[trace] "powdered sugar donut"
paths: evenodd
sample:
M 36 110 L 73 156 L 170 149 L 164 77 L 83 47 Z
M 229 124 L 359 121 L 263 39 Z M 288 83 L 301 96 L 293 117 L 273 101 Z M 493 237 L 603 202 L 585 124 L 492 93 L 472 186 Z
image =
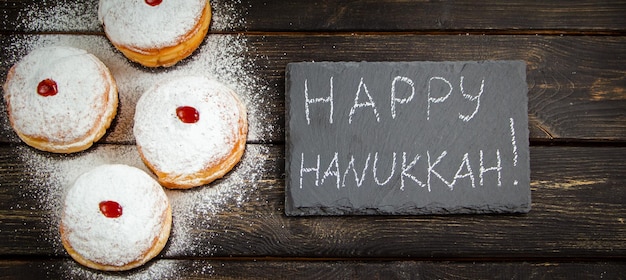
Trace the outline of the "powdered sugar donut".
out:
M 161 186 L 149 175 L 138 168 L 119 164 L 100 166 L 81 175 L 69 190 L 66 196 L 60 227 L 61 239 L 64 247 L 71 256 L 81 264 L 94 269 L 115 271 L 132 269 L 145 263 L 161 252 L 169 237 L 172 220 L 171 209 L 166 195 Z
M 4 87 L 4 96 L 11 125 L 19 137 L 27 144 L 41 150 L 60 153 L 68 153 L 85 150 L 102 137 L 116 114 L 118 101 L 117 89 L 114 79 L 105 65 L 96 57 L 84 50 L 70 47 L 57 46 L 33 50 L 9 70 Z
M 157 176 L 160 183 L 169 188 L 188 188 L 206 184 L 224 175 L 238 163 L 245 149 L 248 126 L 245 108 L 235 93 L 223 84 L 205 77 L 192 76 L 171 79 L 158 83 L 144 93 L 137 103 L 134 120 L 134 133 L 139 152 L 144 162 Z
M 98 17 L 104 28 L 106 35 L 115 47 L 121 51 L 127 58 L 148 67 L 171 66 L 190 55 L 202 42 L 208 30 L 211 19 L 211 8 L 208 0 L 99 0 Z

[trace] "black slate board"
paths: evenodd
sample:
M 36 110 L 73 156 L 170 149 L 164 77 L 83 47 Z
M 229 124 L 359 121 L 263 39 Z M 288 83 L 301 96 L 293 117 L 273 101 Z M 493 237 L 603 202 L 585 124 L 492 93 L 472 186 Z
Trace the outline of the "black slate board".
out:
M 306 62 L 289 64 L 286 70 L 287 134 L 286 163 L 286 214 L 291 216 L 308 215 L 361 215 L 366 214 L 389 215 L 481 213 L 525 213 L 531 209 L 526 74 L 524 61 L 495 61 L 469 62 Z

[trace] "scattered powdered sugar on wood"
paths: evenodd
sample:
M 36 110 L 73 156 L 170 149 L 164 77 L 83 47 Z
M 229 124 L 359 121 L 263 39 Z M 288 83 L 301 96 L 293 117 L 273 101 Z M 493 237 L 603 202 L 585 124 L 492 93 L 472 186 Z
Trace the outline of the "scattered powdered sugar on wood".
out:
M 16 150 L 19 157 L 24 163 L 26 167 L 25 173 L 33 174 L 25 194 L 35 198 L 40 204 L 34 206 L 51 215 L 44 220 L 49 222 L 49 236 L 42 236 L 42 238 L 49 241 L 53 246 L 55 253 L 64 253 L 60 240 L 59 231 L 59 224 L 66 190 L 71 186 L 78 176 L 100 165 L 118 163 L 137 167 L 145 171 L 149 172 L 142 162 L 134 146 L 110 145 L 97 145 L 96 147 L 84 152 L 68 155 L 42 152 L 26 146 L 17 146 Z
M 172 230 L 168 243 L 162 253 L 167 256 L 210 256 L 221 246 L 211 241 L 221 234 L 229 234 L 213 227 L 219 221 L 220 215 L 242 207 L 255 196 L 261 178 L 268 169 L 265 162 L 269 149 L 264 145 L 248 145 L 240 163 L 222 179 L 207 185 L 183 191 L 179 190 L 165 190 L 172 207 L 173 223 Z M 70 155 L 63 155 L 41 152 L 26 146 L 17 146 L 17 153 L 27 168 L 26 173 L 33 174 L 23 195 L 34 197 L 39 205 L 25 205 L 21 207 L 35 207 L 51 215 L 44 218 L 50 231 L 44 230 L 41 238 L 51 244 L 55 254 L 66 254 L 60 241 L 59 226 L 65 194 L 80 175 L 102 164 L 124 164 L 137 167 L 152 175 L 141 160 L 134 145 L 98 145 L 87 151 Z
M 219 214 L 233 212 L 242 207 L 254 196 L 261 178 L 268 169 L 264 162 L 270 152 L 266 146 L 258 145 L 248 145 L 241 161 L 231 173 L 227 174 L 225 178 L 212 183 L 207 187 L 194 188 L 186 191 L 167 191 L 173 211 L 173 229 L 169 244 L 164 253 L 168 256 L 178 256 L 192 254 L 196 255 L 209 256 L 219 249 L 221 245 L 211 242 L 215 236 L 223 233 L 228 234 L 213 226 L 219 219 Z
M 18 12 L 18 20 L 15 27 L 26 31 L 51 32 L 72 31 L 70 32 L 89 31 L 100 31 L 102 29 L 97 19 L 97 8 L 98 10 L 97 0 L 91 1 L 82 1 L 66 0 L 56 1 L 43 0 L 39 1 L 33 1 L 31 5 Z
M 246 23 L 244 16 L 248 14 L 247 13 L 242 5 L 241 0 L 211 0 L 212 14 L 211 30 L 216 31 L 226 31 L 237 30 L 245 27 Z
M 59 271 L 69 274 L 58 275 L 64 279 L 106 279 L 142 280 L 165 279 L 179 279 L 187 277 L 210 276 L 214 274 L 214 269 L 212 265 L 209 261 L 199 260 L 188 261 L 174 260 L 154 260 L 136 269 L 122 272 L 105 272 L 85 269 L 77 263 L 69 261 L 61 263 Z M 57 270 L 54 264 L 46 267 L 49 271 L 53 271 Z
M 38 151 L 25 145 L 16 145 L 16 152 L 26 168 L 24 172 L 33 176 L 24 179 L 23 195 L 35 198 L 39 205 L 22 205 L 17 207 L 29 207 L 49 213 L 49 217 L 41 217 L 48 227 L 40 230 L 42 239 L 51 246 L 56 255 L 67 255 L 60 241 L 59 225 L 65 193 L 79 175 L 101 164 L 125 164 L 137 167 L 151 174 L 140 158 L 135 146 L 132 131 L 135 104 L 140 96 L 157 81 L 167 77 L 203 74 L 222 82 L 236 91 L 247 108 L 249 127 L 248 141 L 253 142 L 264 142 L 273 139 L 276 124 L 266 121 L 278 119 L 270 115 L 267 104 L 271 104 L 270 96 L 274 95 L 256 71 L 255 57 L 246 36 L 235 34 L 209 34 L 196 52 L 173 67 L 150 69 L 130 62 L 101 35 L 13 35 L 0 38 L 9 42 L 3 51 L 6 58 L 1 62 L 6 69 L 34 49 L 47 46 L 60 45 L 82 48 L 93 54 L 105 63 L 116 79 L 120 100 L 117 117 L 102 142 L 124 144 L 120 145 L 97 144 L 85 152 L 68 155 L 52 154 Z M 173 226 L 171 236 L 162 254 L 166 256 L 210 256 L 222 246 L 213 242 L 219 234 L 229 234 L 222 228 L 212 228 L 223 216 L 234 208 L 242 208 L 255 197 L 262 175 L 269 170 L 265 159 L 270 152 L 266 146 L 249 144 L 240 163 L 222 179 L 207 185 L 184 191 L 166 189 L 173 211 Z M 97 21 L 97 8 L 84 4 L 76 4 L 68 0 L 56 1 L 43 1 L 37 8 L 21 11 L 23 20 L 17 24 L 26 31 L 67 31 L 102 30 Z M 192 261 L 192 267 L 181 267 L 178 260 L 155 260 L 135 270 L 122 273 L 106 273 L 87 269 L 72 261 L 62 263 L 62 271 L 71 271 L 69 277 L 75 279 L 94 278 L 146 279 L 175 278 L 184 275 L 212 274 L 213 270 L 210 265 L 201 261 Z M 239 15 L 244 8 L 240 6 L 240 1 L 212 0 L 213 18 L 211 30 L 233 30 L 245 26 L 245 19 Z M 0 112 L 0 131 L 5 139 L 20 141 L 11 130 L 4 106 Z

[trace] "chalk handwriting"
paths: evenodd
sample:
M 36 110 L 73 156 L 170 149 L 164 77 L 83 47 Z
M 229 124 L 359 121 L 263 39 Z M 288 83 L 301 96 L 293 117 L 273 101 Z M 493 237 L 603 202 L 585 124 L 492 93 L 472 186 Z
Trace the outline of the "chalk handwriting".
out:
M 303 178 L 305 173 L 315 172 L 315 176 L 316 180 L 315 181 L 315 185 L 318 186 L 319 184 L 319 174 L 320 160 L 320 156 L 318 153 L 317 157 L 316 166 L 314 167 L 309 167 L 305 168 L 304 165 L 304 153 L 301 153 L 301 157 L 300 174 L 299 185 L 301 189 L 303 186 Z
M 414 81 L 411 78 L 403 76 L 395 76 L 390 84 L 389 109 L 392 120 L 397 118 L 399 105 L 403 105 L 411 103 L 415 98 L 416 90 Z M 427 84 L 426 101 L 426 119 L 430 120 L 433 105 L 446 102 L 452 95 L 456 89 L 448 79 L 440 76 L 429 77 Z M 372 95 L 365 82 L 363 77 L 361 77 L 355 92 L 354 101 L 348 115 L 348 123 L 352 124 L 355 115 L 363 109 L 370 108 L 377 122 L 381 122 L 381 115 Z M 329 80 L 329 96 L 311 98 L 309 91 L 309 83 L 307 78 L 304 82 L 304 95 L 305 117 L 308 125 L 311 125 L 311 116 L 310 107 L 314 104 L 329 104 L 329 117 L 328 122 L 333 125 L 335 105 L 334 78 L 332 75 Z M 471 114 L 458 113 L 458 118 L 464 122 L 468 122 L 472 120 L 480 110 L 481 98 L 485 89 L 485 78 L 482 78 L 480 86 L 476 95 L 468 94 L 464 86 L 465 77 L 461 76 L 459 80 L 459 85 L 458 89 L 463 99 L 476 104 Z M 398 85 L 402 83 L 407 85 L 410 93 L 398 92 Z M 397 96 L 406 96 L 401 98 Z
M 414 82 L 409 78 L 407 77 L 397 76 L 393 79 L 391 87 L 391 106 L 390 104 L 392 118 L 395 119 L 396 117 L 396 103 L 405 104 L 412 101 L 415 94 L 415 89 Z M 398 82 L 403 82 L 409 85 L 411 89 L 411 93 L 408 97 L 404 98 L 397 98 L 396 95 L 396 83 Z
M 285 93 L 286 97 L 285 134 L 285 212 L 290 215 L 321 215 L 525 212 L 530 205 L 530 180 L 528 138 L 528 89 L 524 62 L 434 62 L 319 63 L 292 64 L 286 68 Z
M 442 77 L 431 77 L 428 82 L 428 93 L 427 116 L 427 120 L 430 120 L 430 113 L 431 103 L 441 103 L 447 100 L 451 94 L 453 90 L 452 84 L 449 81 Z M 447 94 L 441 97 L 432 97 L 432 82 L 438 80 L 444 82 L 449 88 L 449 90 Z
M 499 187 L 502 185 L 501 180 L 501 170 L 502 170 L 500 153 L 499 148 L 497 151 L 496 149 L 497 161 L 497 165 L 495 166 L 486 168 L 484 165 L 483 158 L 483 150 L 480 150 L 480 171 L 479 175 L 480 179 L 480 185 L 483 186 L 484 184 L 484 178 L 483 176 L 486 172 L 495 171 L 497 172 L 497 186 Z
M 475 182 L 468 156 L 468 153 L 465 153 L 457 171 L 451 182 L 443 178 L 440 174 L 436 173 L 435 173 L 437 176 L 451 191 L 454 190 L 454 186 L 456 185 L 457 179 L 462 179 L 468 177 L 470 178 L 472 188 L 475 188 Z M 464 166 L 467 171 L 467 172 L 463 174 L 459 174 L 463 171 Z
M 378 158 L 378 151 L 375 155 L 374 163 L 373 168 L 374 181 L 380 186 L 383 186 L 389 183 L 395 172 L 396 158 L 396 154 L 394 151 L 392 156 L 393 160 L 391 166 L 392 167 L 390 173 L 389 177 L 384 181 L 382 183 L 378 178 L 377 168 Z
M 351 155 L 351 158 L 345 171 L 343 175 L 342 184 L 341 186 L 344 187 L 346 186 L 345 182 L 346 178 L 349 173 L 349 171 L 353 171 L 353 172 L 355 179 L 355 183 L 357 187 L 361 187 L 365 178 L 365 174 L 367 169 L 368 169 L 369 163 L 371 157 L 371 153 L 368 153 L 364 166 L 361 173 L 360 180 L 355 165 L 355 160 L 354 155 Z
M 407 153 L 403 151 L 403 159 L 401 171 L 400 176 L 401 180 L 401 184 L 400 189 L 404 191 L 405 183 L 405 177 L 409 178 L 415 182 L 416 183 L 421 187 L 425 187 L 425 184 L 420 181 L 417 177 L 410 173 L 409 172 L 416 164 L 421 157 L 418 153 L 416 155 L 413 160 L 408 165 L 406 164 L 407 160 L 406 157 Z
M 513 165 L 514 167 L 517 166 L 518 158 L 517 147 L 515 133 L 514 123 L 514 119 L 512 118 L 510 118 L 510 122 L 511 140 L 514 158 L 513 159 Z
M 436 181 L 442 182 L 451 192 L 463 181 L 463 186 L 476 188 L 476 173 L 472 167 L 469 152 L 464 154 L 460 159 L 451 158 L 446 150 L 438 154 L 432 154 L 428 149 L 425 153 L 426 157 L 426 162 L 417 166 L 422 157 L 418 152 L 409 163 L 406 152 L 402 152 L 402 161 L 400 165 L 401 171 L 396 176 L 397 156 L 397 151 L 386 155 L 377 152 L 373 153 L 374 160 L 371 170 L 369 165 L 373 154 L 369 153 L 357 163 L 358 159 L 352 154 L 348 163 L 342 162 L 343 155 L 338 152 L 333 152 L 332 157 L 324 172 L 320 172 L 321 154 L 316 154 L 312 156 L 314 166 L 304 166 L 311 163 L 311 155 L 301 153 L 300 163 L 300 188 L 303 188 L 303 177 L 312 175 L 314 179 L 314 186 L 318 187 L 324 185 L 327 179 L 334 178 L 330 184 L 338 189 L 353 186 L 359 188 L 368 182 L 382 187 L 387 186 L 399 176 L 399 189 L 404 191 L 409 184 L 407 178 L 414 182 L 416 187 L 426 188 L 430 193 Z M 478 177 L 480 186 L 485 186 L 486 173 L 495 173 L 495 184 L 500 187 L 503 168 L 501 161 L 500 148 L 489 153 L 492 162 L 495 152 L 495 166 L 485 166 L 485 151 L 481 148 L 478 152 L 479 156 L 479 166 Z M 442 170 L 437 169 L 442 162 L 454 163 L 458 162 L 458 167 L 454 175 L 448 174 L 442 174 Z M 382 166 L 390 167 L 387 174 L 379 174 L 379 156 L 391 157 L 391 163 L 387 160 Z M 354 185 L 347 183 L 347 179 L 354 175 Z M 356 165 L 363 166 L 359 174 Z M 425 184 L 423 178 L 425 172 Z
M 324 173 L 322 178 L 320 184 L 323 184 L 326 178 L 330 176 L 334 176 L 336 179 L 336 185 L 339 190 L 340 177 L 339 168 L 338 157 L 338 153 L 336 152 L 335 151 L 334 156 L 325 172 Z
M 447 155 L 447 151 L 443 151 L 434 163 L 431 163 L 431 158 L 430 153 L 431 152 L 427 151 L 428 163 L 428 170 L 427 183 L 429 193 L 431 190 L 431 174 L 433 174 L 437 177 L 443 181 L 445 181 L 441 175 L 437 172 L 434 169 L 436 165 L 440 163 L 443 158 Z
M 502 162 L 500 149 L 492 150 L 487 160 L 484 149 L 480 149 L 474 159 L 478 158 L 478 168 L 475 172 L 476 163 L 472 164 L 470 152 L 463 153 L 461 158 L 452 158 L 445 149 L 437 155 L 427 151 L 423 153 L 409 153 L 401 151 L 383 155 L 378 152 L 371 152 L 360 158 L 350 155 L 347 164 L 343 161 L 344 157 L 338 152 L 334 152 L 327 166 L 324 162 L 325 170 L 321 165 L 321 154 L 309 155 L 301 152 L 300 171 L 300 188 L 303 188 L 303 177 L 314 176 L 314 186 L 331 184 L 339 189 L 355 185 L 358 189 L 371 180 L 370 185 L 387 186 L 394 178 L 399 179 L 399 188 L 404 191 L 407 186 L 411 185 L 426 189 L 431 193 L 433 184 L 444 184 L 451 192 L 460 184 L 476 189 L 477 185 L 484 186 L 487 174 L 496 174 L 488 178 L 497 178 L 496 185 L 502 187 Z M 458 90 L 465 101 L 474 102 L 470 113 L 458 112 L 458 119 L 464 122 L 470 122 L 480 110 L 481 98 L 485 90 L 485 78 L 480 79 L 480 86 L 474 95 L 467 92 L 465 88 L 465 76 L 460 76 L 457 89 L 448 78 L 440 76 L 427 77 L 426 92 L 426 119 L 430 120 L 432 107 L 445 102 Z M 414 101 L 416 93 L 415 83 L 410 77 L 394 76 L 390 83 L 390 114 L 392 119 L 396 119 L 400 105 L 405 105 Z M 356 115 L 369 109 L 378 123 L 382 120 L 378 108 L 365 82 L 362 76 L 355 91 L 354 101 L 348 115 L 348 123 L 352 123 Z M 311 104 L 327 104 L 329 108 L 328 123 L 334 124 L 335 94 L 334 76 L 330 76 L 329 81 L 328 95 L 315 94 L 316 97 L 310 97 L 308 78 L 304 80 L 305 113 L 307 124 L 311 125 Z M 512 149 L 513 167 L 517 166 L 518 156 L 514 123 L 514 119 L 509 117 L 509 125 Z M 449 167 L 450 160 L 459 161 L 454 175 L 445 173 L 451 171 Z M 385 167 L 385 174 L 379 174 L 381 165 Z M 379 162 L 379 156 L 385 156 L 384 164 Z M 445 161 L 449 162 L 444 170 L 440 165 Z M 398 152 L 402 153 L 402 161 L 397 160 Z M 426 168 L 419 171 L 418 165 Z M 519 183 L 515 179 L 514 186 Z M 354 184 L 350 183 L 353 177 Z
M 511 140 L 513 156 L 513 166 L 516 167 L 518 162 L 518 154 L 516 140 L 514 124 L 514 118 L 509 118 L 510 122 Z M 513 185 L 517 186 L 520 182 L 517 180 L 513 180 Z
M 372 107 L 373 112 L 376 118 L 377 122 L 380 122 L 380 117 L 378 112 L 376 108 L 376 105 L 372 99 L 372 97 L 369 92 L 366 85 L 363 81 L 363 77 L 361 77 L 357 92 L 356 92 L 353 106 L 350 110 L 349 115 L 349 123 L 352 123 L 352 119 L 354 114 L 355 113 L 357 108 L 368 107 Z M 368 99 L 369 100 L 363 103 L 359 103 L 359 98 L 361 91 L 362 88 Z
M 466 99 L 474 102 L 475 100 L 476 104 L 476 105 L 475 109 L 471 115 L 464 115 L 460 113 L 459 114 L 459 118 L 465 122 L 469 122 L 475 116 L 479 109 L 480 105 L 480 98 L 484 90 L 484 85 L 485 81 L 484 77 L 481 82 L 480 90 L 478 94 L 474 96 L 465 93 L 465 91 L 463 85 L 464 76 L 460 76 L 460 89 L 462 96 Z
M 308 84 L 308 79 L 305 79 L 304 85 L 305 103 L 305 114 L 307 122 L 310 126 L 311 119 L 310 121 L 310 112 L 309 105 L 316 103 L 330 103 L 329 123 L 333 124 L 333 118 L 334 104 L 333 97 L 334 99 L 333 92 L 333 75 L 330 78 L 330 95 L 327 97 L 320 97 L 309 99 Z

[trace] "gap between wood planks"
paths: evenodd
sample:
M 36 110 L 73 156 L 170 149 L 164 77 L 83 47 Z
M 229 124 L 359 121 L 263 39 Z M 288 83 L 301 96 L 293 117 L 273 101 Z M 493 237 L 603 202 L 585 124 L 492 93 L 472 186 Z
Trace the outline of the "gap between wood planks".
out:
M 172 257 L 154 258 L 153 261 L 167 260 L 190 261 L 196 260 L 226 262 L 430 262 L 434 263 L 439 262 L 447 262 L 470 263 L 476 262 L 489 263 L 581 263 L 612 262 L 622 262 L 626 260 L 626 256 L 614 256 L 606 257 L 602 256 L 582 257 L 521 257 L 422 257 L 283 257 L 261 256 L 257 257 L 247 256 L 241 257 Z M 6 255 L 0 257 L 0 262 L 5 261 L 39 262 L 50 261 L 73 261 L 72 258 L 64 256 L 43 256 L 35 255 L 31 256 L 17 255 Z
M 209 30 L 208 34 L 239 35 L 256 35 L 260 36 L 264 35 L 283 36 L 306 35 L 313 35 L 356 36 L 379 35 L 439 35 L 443 36 L 458 35 L 506 35 L 535 36 L 626 36 L 626 30 L 622 30 L 600 29 L 596 30 L 592 29 L 585 30 L 567 29 L 456 29 L 444 30 L 426 29 L 424 30 L 412 30 L 408 31 L 404 30 L 392 31 L 303 31 L 293 31 L 283 30 L 271 31 L 255 30 L 223 31 Z M 70 32 L 37 32 L 15 31 L 0 31 L 0 35 L 31 35 L 35 34 L 40 35 L 98 35 L 105 36 L 104 31 L 90 32 L 80 31 Z

